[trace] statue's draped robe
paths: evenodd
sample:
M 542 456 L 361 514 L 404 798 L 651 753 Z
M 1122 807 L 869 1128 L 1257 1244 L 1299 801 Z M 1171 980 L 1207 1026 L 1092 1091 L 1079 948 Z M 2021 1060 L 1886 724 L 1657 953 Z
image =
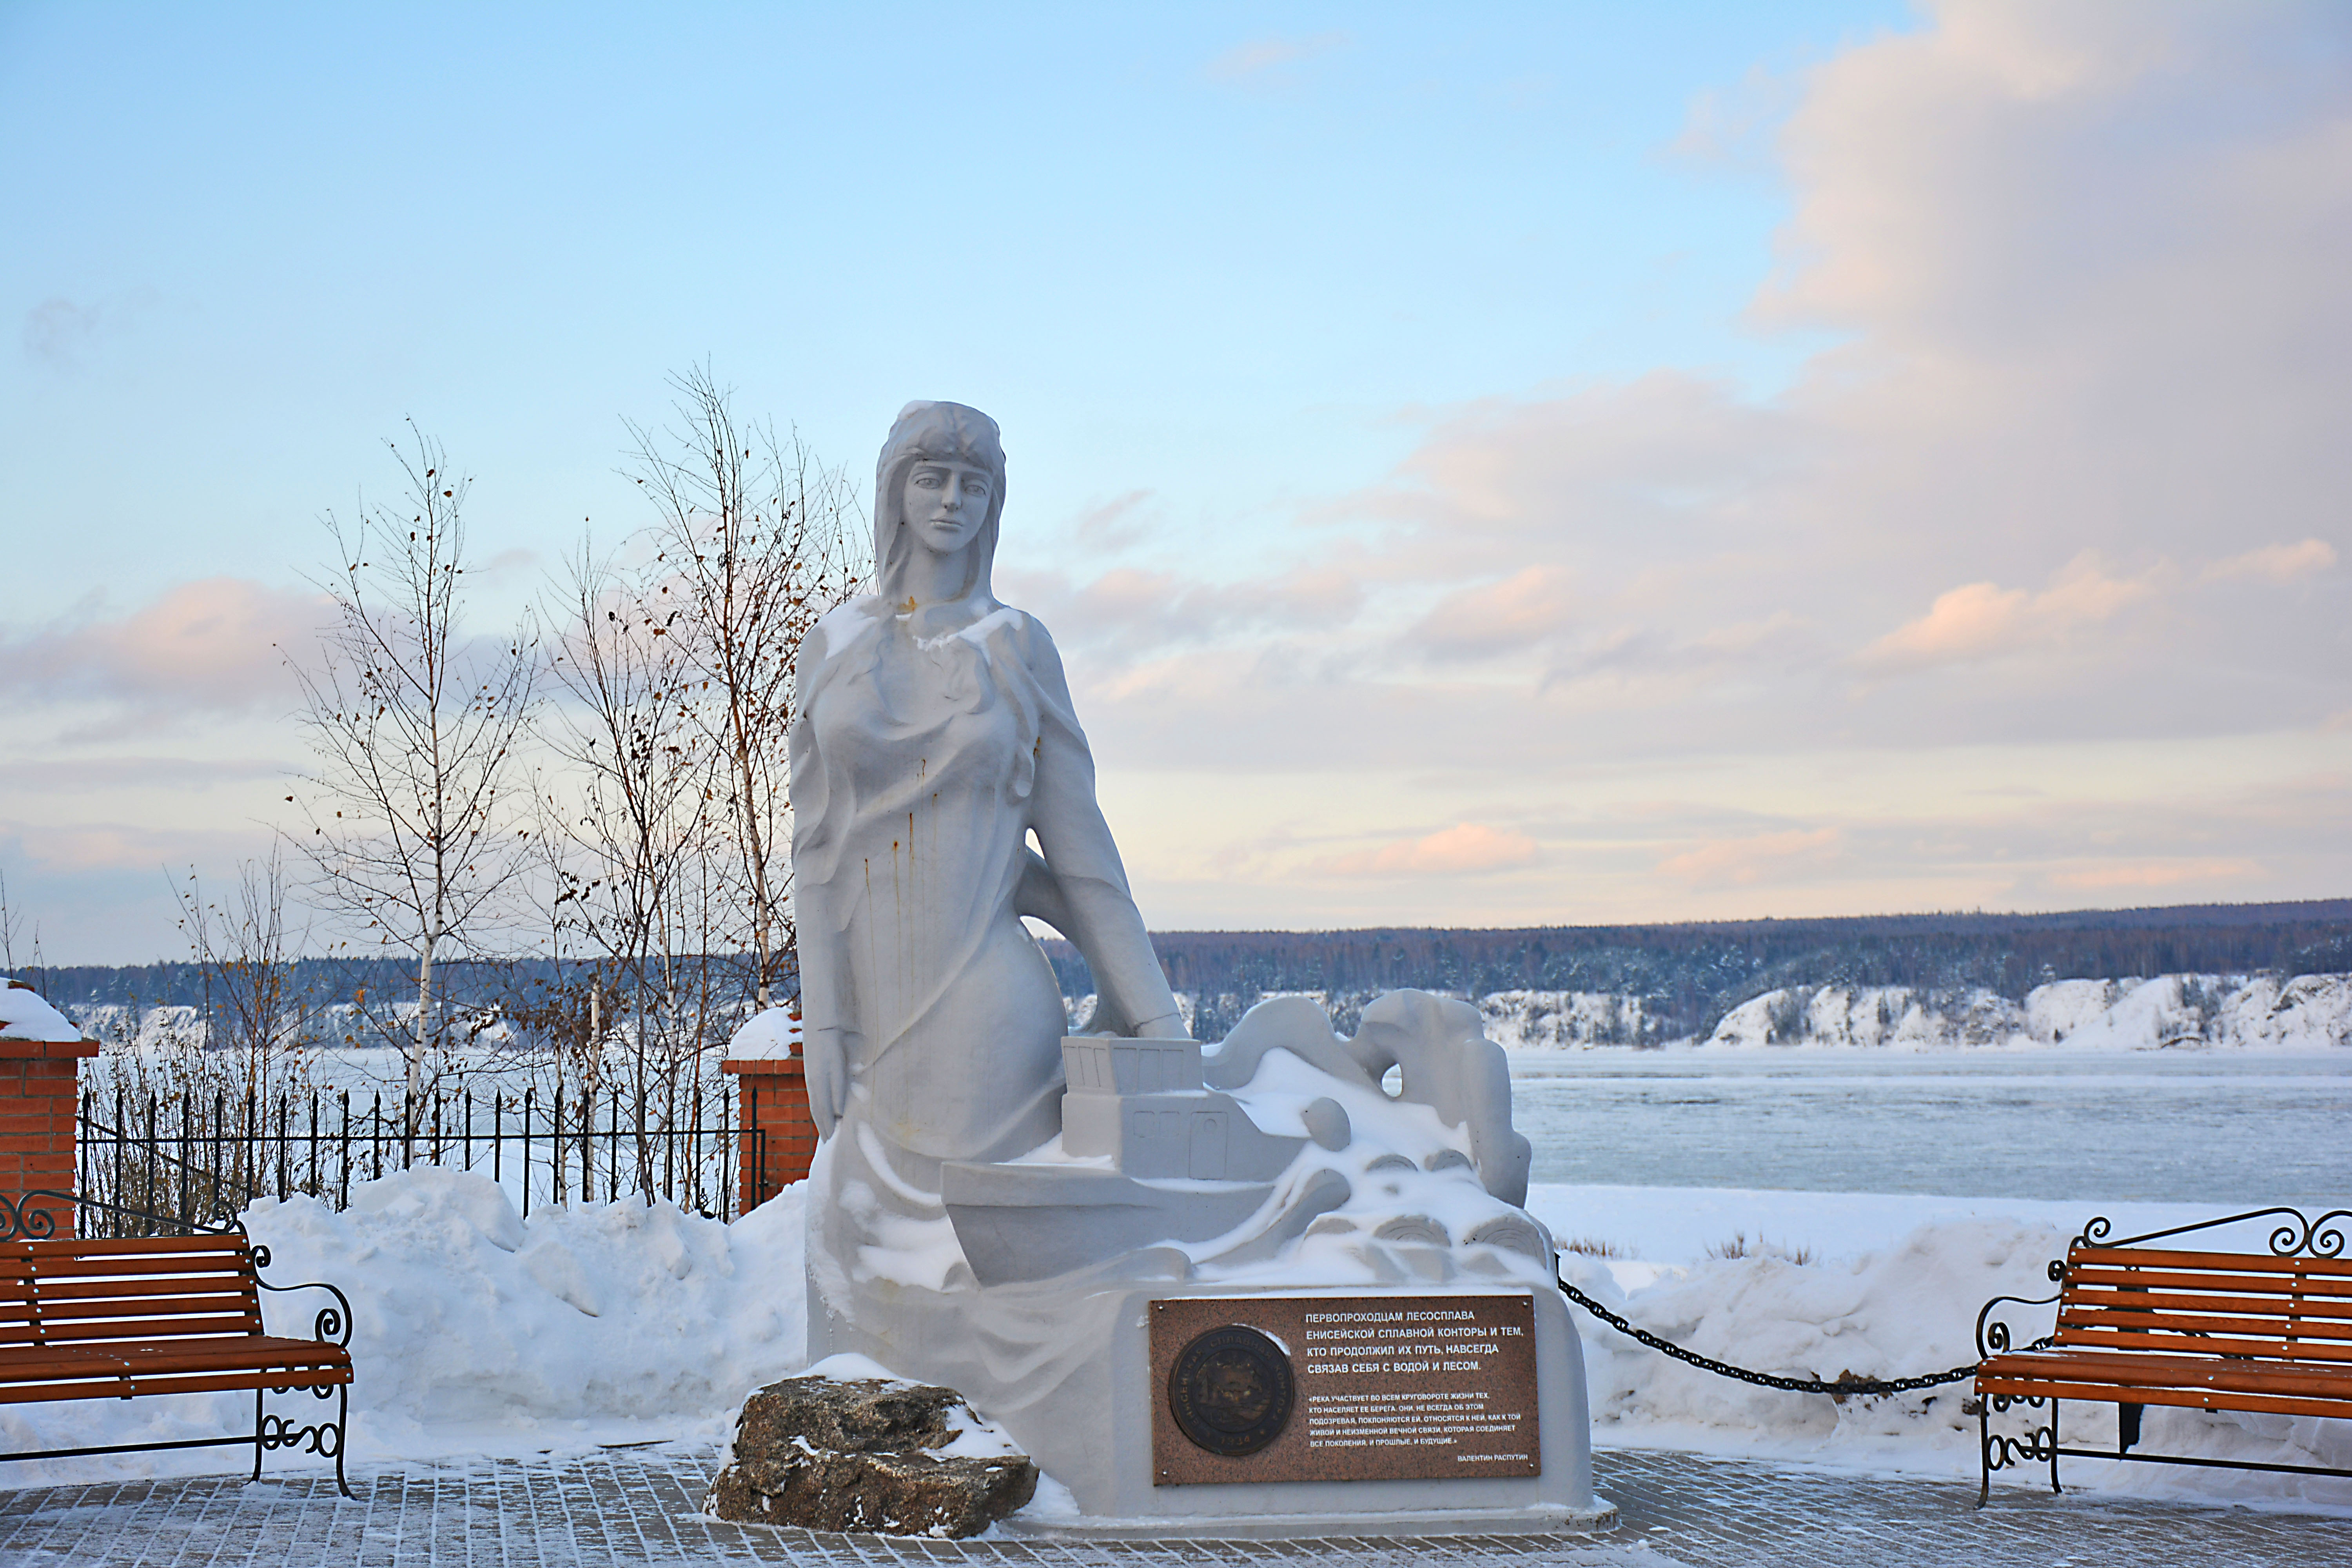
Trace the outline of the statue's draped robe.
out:
M 1019 915 L 1047 874 L 1026 847 L 1034 826 L 1059 885 L 1082 878 L 1127 890 L 1116 848 L 1094 800 L 1093 766 L 1051 637 L 1023 612 L 988 603 L 971 625 L 931 639 L 913 637 L 908 621 L 869 596 L 828 614 L 803 644 L 792 753 L 796 922 L 806 1026 L 843 1030 L 851 1088 L 842 1121 L 821 1151 L 809 1188 L 811 1352 L 856 1348 L 908 1374 L 950 1380 L 978 1398 L 1027 1377 L 1069 1326 L 1003 1322 L 1011 1337 L 982 1369 L 964 1360 L 981 1348 L 975 1291 L 939 1196 L 941 1161 L 1000 1161 L 1026 1153 L 1058 1132 L 1066 1011 L 1057 982 Z

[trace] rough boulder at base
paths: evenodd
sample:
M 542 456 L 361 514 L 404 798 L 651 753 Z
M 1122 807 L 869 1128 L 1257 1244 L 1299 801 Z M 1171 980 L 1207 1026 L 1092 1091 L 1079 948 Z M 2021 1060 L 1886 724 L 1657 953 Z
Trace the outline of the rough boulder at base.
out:
M 769 1384 L 748 1398 L 739 1419 L 732 1459 L 715 1479 L 705 1504 L 706 1512 L 721 1519 L 824 1531 L 953 1538 L 971 1536 L 1030 1501 L 1039 1476 L 1034 1465 L 973 1414 L 954 1389 L 882 1379 L 839 1380 L 806 1375 Z

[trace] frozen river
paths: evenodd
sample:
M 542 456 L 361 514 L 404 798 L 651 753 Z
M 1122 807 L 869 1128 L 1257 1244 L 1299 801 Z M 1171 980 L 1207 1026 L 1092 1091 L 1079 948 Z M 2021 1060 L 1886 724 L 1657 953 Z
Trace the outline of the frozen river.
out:
M 2342 1203 L 2352 1196 L 2352 1053 L 2074 1053 L 2054 1049 L 1961 1058 L 1817 1053 L 1735 1057 L 1713 1052 L 1517 1054 L 1513 1060 L 1516 1122 L 1534 1145 L 1534 1180 L 1548 1183 L 2202 1204 Z
M 1738 1054 L 1716 1050 L 1521 1052 L 1512 1055 L 1515 1122 L 1534 1145 L 1533 1181 L 1561 1185 L 1899 1194 L 2105 1203 L 2340 1205 L 2352 1201 L 2352 1049 L 2290 1053 L 2074 1051 L 2062 1048 L 1925 1055 L 1824 1050 Z M 321 1082 L 352 1088 L 357 1112 L 379 1086 L 397 1103 L 399 1059 L 387 1052 L 333 1052 L 313 1064 Z M 532 1074 L 484 1064 L 466 1081 L 476 1096 L 477 1155 L 487 1165 L 490 1094 L 518 1095 Z M 541 1083 L 533 1163 L 538 1199 L 545 1200 L 545 1120 L 551 1085 Z M 509 1104 L 508 1166 L 520 1156 Z M 453 1093 L 446 1124 L 453 1137 L 461 1121 Z M 598 1161 L 611 1160 L 599 1113 Z M 731 1118 L 710 1100 L 704 1121 Z M 715 1141 L 703 1152 L 723 1165 L 726 1153 Z

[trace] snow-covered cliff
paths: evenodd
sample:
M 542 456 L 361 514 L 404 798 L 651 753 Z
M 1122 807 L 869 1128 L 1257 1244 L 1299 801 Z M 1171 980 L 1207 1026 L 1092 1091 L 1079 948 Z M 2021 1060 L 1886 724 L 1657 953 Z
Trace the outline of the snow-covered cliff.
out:
M 1916 1051 L 2058 1045 L 2119 1049 L 2207 1047 L 2293 1049 L 2352 1046 L 2352 974 L 2305 975 L 2284 981 L 2267 975 L 2173 974 L 2147 979 L 2061 981 L 2037 988 L 2021 1005 L 1990 991 L 1838 986 L 1781 988 L 1757 996 L 1730 1010 L 1704 1044 L 1715 1047 L 1839 1047 Z M 1587 993 L 1513 991 L 1481 998 L 1489 1037 L 1511 1048 L 1556 1048 L 1654 1042 L 1654 1035 L 1643 1029 L 1640 998 Z

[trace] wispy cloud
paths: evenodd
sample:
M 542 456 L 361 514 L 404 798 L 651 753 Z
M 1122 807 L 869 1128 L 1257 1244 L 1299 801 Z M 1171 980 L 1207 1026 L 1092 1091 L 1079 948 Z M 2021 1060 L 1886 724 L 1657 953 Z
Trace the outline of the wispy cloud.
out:
M 1346 47 L 1351 40 L 1349 33 L 1335 31 L 1300 37 L 1268 37 L 1240 45 L 1219 55 L 1205 67 L 1205 73 L 1213 81 L 1238 83 L 1260 79 Z
M 1059 640 L 1116 656 L 1138 657 L 1160 649 L 1241 637 L 1328 632 L 1346 625 L 1364 603 L 1363 587 L 1349 572 L 1314 564 L 1237 583 L 1221 583 L 1163 568 L 1116 566 L 1081 583 L 1051 573 L 1005 574 L 1006 592 L 1051 627 Z
M 1689 104 L 1683 128 L 1664 150 L 1670 157 L 1746 169 L 1761 167 L 1769 162 L 1772 134 L 1803 99 L 1802 77 L 1752 66 L 1732 88 L 1702 89 Z
M 1881 677 L 1947 665 L 2041 653 L 2109 622 L 2126 610 L 2183 589 L 2179 573 L 2162 562 L 2131 577 L 2111 574 L 2095 551 L 2084 551 L 2059 571 L 2042 592 L 2003 587 L 1990 581 L 1967 584 L 1937 595 L 1927 612 L 1860 650 L 1853 662 L 1865 673 Z M 2338 560 L 2334 546 L 2315 537 L 2294 543 L 2274 544 L 2212 562 L 2195 575 L 2198 583 L 2243 581 L 2281 586 L 2329 570 Z
M 94 300 L 52 296 L 27 310 L 20 324 L 20 343 L 26 357 L 58 373 L 79 370 L 106 340 L 118 334 L 160 302 L 152 289 L 136 289 Z
M 1136 489 L 1084 510 L 1075 521 L 1074 534 L 1087 548 L 1112 551 L 1123 549 L 1140 542 L 1148 533 L 1147 504 L 1153 492 L 1147 489 Z
M 2104 570 L 2095 552 L 2086 551 L 2055 574 L 2048 587 L 2037 595 L 1985 582 L 1964 584 L 1938 595 L 1926 615 L 1891 632 L 1862 651 L 1856 662 L 1868 673 L 1891 673 L 2035 651 L 2078 630 L 2106 622 L 2126 608 L 2153 595 L 2166 574 L 2160 568 L 2134 578 L 2113 577 Z
M 1463 823 L 1425 837 L 1323 858 L 1314 862 L 1311 868 L 1327 876 L 1379 878 L 1450 876 L 1492 872 L 1528 865 L 1536 858 L 1537 842 L 1527 835 L 1474 823 Z
M 16 627 L 0 634 L 0 692 L 18 700 L 47 702 L 94 699 L 119 703 L 139 712 L 240 711 L 288 701 L 291 693 L 280 649 L 305 647 L 330 614 L 327 601 L 314 592 L 277 588 L 240 578 L 218 577 L 178 584 L 127 615 L 107 616 L 100 600 L 89 599 L 37 627 Z
M 1408 636 L 1438 659 L 1474 658 L 1517 651 L 1546 639 L 1565 626 L 1572 604 L 1569 574 L 1559 566 L 1539 563 L 1528 566 L 1507 578 L 1449 594 Z
M 2337 563 L 2337 552 L 2332 545 L 2317 538 L 2307 538 L 2297 542 L 2270 545 L 2212 563 L 2203 574 L 2212 580 L 2250 578 L 2284 584 L 2330 569 Z
M 287 761 L 264 757 L 206 758 L 164 755 L 127 756 L 0 761 L 0 790 L 15 794 L 86 794 L 92 791 L 163 787 L 180 791 L 206 789 L 216 784 L 238 784 L 284 777 L 290 770 Z
M 1779 885 L 1823 874 L 1833 868 L 1843 854 L 1843 839 L 1838 828 L 1823 827 L 1811 830 L 1795 829 L 1707 842 L 1663 859 L 1656 867 L 1658 874 L 1696 888 Z
M 100 310 L 59 296 L 46 300 L 27 311 L 21 328 L 21 341 L 27 356 L 58 370 L 77 365 L 86 347 L 99 331 L 101 319 Z
M 2094 866 L 2053 872 L 2047 880 L 2055 887 L 2097 895 L 2118 891 L 2156 891 L 2190 886 L 2208 889 L 2249 881 L 2263 875 L 2260 863 L 2244 858 L 2191 858 Z

